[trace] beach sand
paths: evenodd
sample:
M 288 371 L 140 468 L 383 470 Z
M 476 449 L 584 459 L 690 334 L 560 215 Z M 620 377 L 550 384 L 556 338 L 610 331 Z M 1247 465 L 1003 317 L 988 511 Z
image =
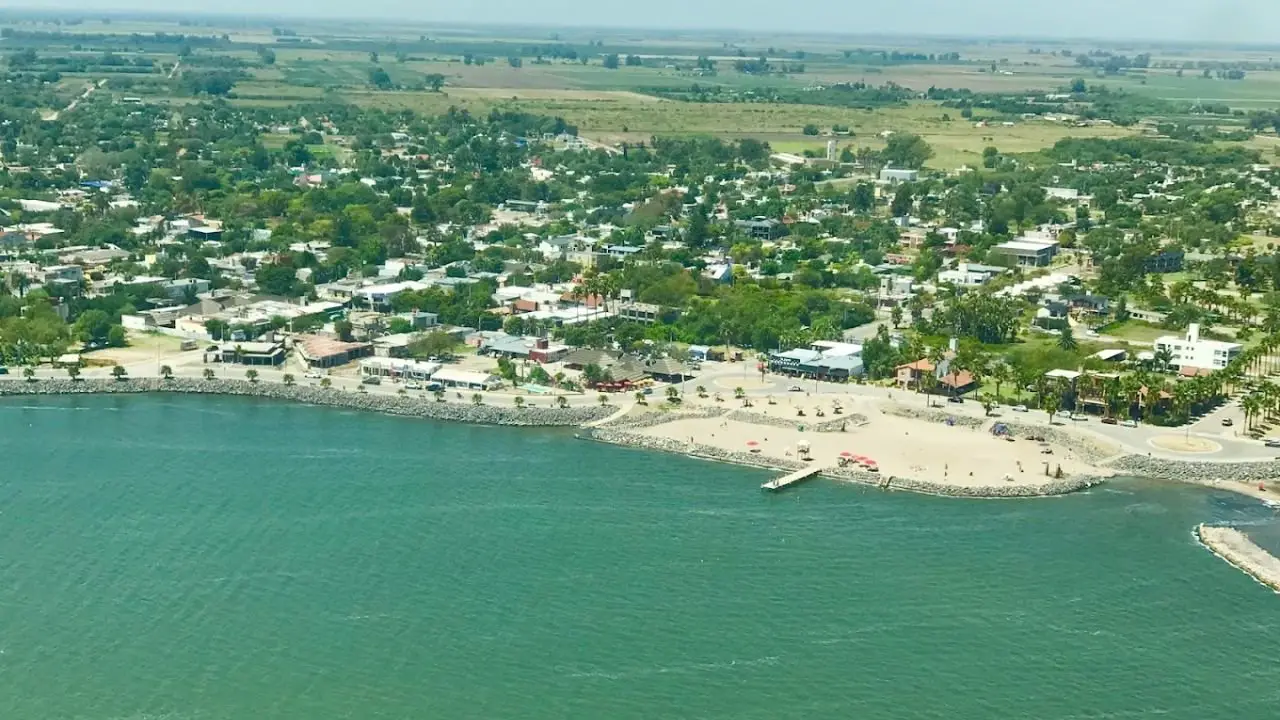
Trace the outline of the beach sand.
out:
M 842 451 L 869 457 L 878 463 L 881 474 L 965 487 L 996 487 L 1013 483 L 1024 485 L 1050 484 L 1059 465 L 1064 475 L 1106 475 L 1061 447 L 1052 447 L 1052 454 L 1043 454 L 1044 445 L 1021 439 L 1010 442 L 984 431 L 876 414 L 863 426 L 851 422 L 845 432 L 818 433 L 719 418 L 682 418 L 640 430 L 641 434 L 657 438 L 696 443 L 739 452 L 752 451 L 751 441 L 762 457 L 795 460 L 798 443 L 807 440 L 815 466 L 837 467 Z M 775 417 L 787 417 L 779 412 Z

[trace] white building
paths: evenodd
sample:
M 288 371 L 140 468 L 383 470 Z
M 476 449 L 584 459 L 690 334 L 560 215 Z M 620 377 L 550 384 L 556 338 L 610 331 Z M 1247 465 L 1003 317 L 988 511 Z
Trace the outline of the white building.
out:
M 1167 349 L 1172 355 L 1171 364 L 1180 368 L 1190 368 L 1214 370 L 1224 368 L 1231 360 L 1242 352 L 1243 344 L 1204 339 L 1199 338 L 1199 324 L 1190 324 L 1185 336 L 1162 336 L 1155 341 L 1155 347 L 1157 352 Z
M 943 283 L 949 283 L 959 286 L 979 286 L 984 284 L 994 276 L 995 272 L 990 270 L 978 270 L 970 267 L 968 263 L 961 262 L 956 268 L 942 271 L 938 275 L 938 282 Z

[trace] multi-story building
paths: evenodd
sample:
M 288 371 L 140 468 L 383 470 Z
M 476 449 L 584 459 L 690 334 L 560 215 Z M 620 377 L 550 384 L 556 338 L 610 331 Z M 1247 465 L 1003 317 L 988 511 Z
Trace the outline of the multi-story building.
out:
M 1180 368 L 1192 368 L 1213 370 L 1226 367 L 1231 360 L 1242 352 L 1243 344 L 1199 338 L 1199 324 L 1190 324 L 1185 336 L 1162 336 L 1155 341 L 1156 352 L 1167 350 L 1172 354 L 1171 364 Z

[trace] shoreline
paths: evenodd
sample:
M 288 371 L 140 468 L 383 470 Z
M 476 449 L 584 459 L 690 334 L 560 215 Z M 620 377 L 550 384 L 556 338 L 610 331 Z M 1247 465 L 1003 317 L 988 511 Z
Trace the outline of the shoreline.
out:
M 676 409 L 658 408 L 637 414 L 637 407 L 612 405 L 570 406 L 566 408 L 437 402 L 427 397 L 355 392 L 265 380 L 257 382 L 224 378 L 207 379 L 134 377 L 123 380 L 97 378 L 28 380 L 13 378 L 0 379 L 0 399 L 28 396 L 161 393 L 252 397 L 442 421 L 500 426 L 577 428 L 579 438 L 786 473 L 810 464 L 751 452 L 730 450 L 704 442 L 704 437 L 691 438 L 694 442 L 658 437 L 640 431 L 681 420 L 714 418 L 764 429 L 793 430 L 805 425 L 812 437 L 835 436 L 850 427 L 854 433 L 871 422 L 867 415 L 855 412 L 817 422 L 799 420 L 720 406 L 690 404 Z M 1280 505 L 1280 499 L 1257 486 L 1280 478 L 1280 463 L 1255 461 L 1244 462 L 1156 459 L 1085 431 L 1005 421 L 1016 436 L 1039 435 L 1052 445 L 1075 454 L 1087 465 L 1061 478 L 1038 483 L 1005 481 L 968 484 L 936 482 L 902 473 L 870 473 L 851 467 L 825 467 L 820 474 L 832 480 L 947 497 L 992 498 L 1022 498 L 1056 496 L 1081 491 L 1105 482 L 1112 475 L 1125 475 L 1194 485 L 1235 493 L 1273 506 Z M 945 414 L 889 403 L 875 407 L 883 417 L 908 420 L 923 427 L 935 426 Z M 962 427 L 976 433 L 997 419 L 971 418 Z
M 212 380 L 174 377 L 168 380 L 153 378 L 60 380 L 54 379 L 0 381 L 0 399 L 33 396 L 174 394 L 252 397 L 426 419 L 475 424 L 521 427 L 575 427 L 607 418 L 619 409 L 613 405 L 572 406 L 565 408 L 480 405 L 436 401 L 425 397 L 352 392 L 302 385 L 217 378 Z
M 661 426 L 689 421 L 722 421 L 721 428 L 729 428 L 730 433 L 744 426 L 763 432 L 773 429 L 798 429 L 806 424 L 802 421 L 716 407 L 694 407 L 624 416 L 583 430 L 576 437 L 625 447 L 678 454 L 705 460 L 742 465 L 779 472 L 789 472 L 808 467 L 820 467 L 819 475 L 838 482 L 855 483 L 884 490 L 905 491 L 936 496 L 981 499 L 1003 499 L 1059 496 L 1087 489 L 1106 481 L 1103 471 L 1075 473 L 1037 483 L 1013 482 L 1008 476 L 1002 481 L 938 482 L 896 474 L 870 472 L 853 466 L 843 467 L 755 452 L 734 450 L 710 443 L 698 435 L 674 437 L 663 436 Z M 808 426 L 808 436 L 816 443 L 822 438 L 854 439 L 858 429 L 867 425 L 870 420 L 864 415 L 853 413 Z M 845 433 L 846 426 L 852 426 L 853 433 Z
M 1199 524 L 1195 530 L 1195 535 L 1200 543 L 1220 558 L 1253 578 L 1261 584 L 1280 594 L 1280 560 L 1258 545 L 1237 529 Z

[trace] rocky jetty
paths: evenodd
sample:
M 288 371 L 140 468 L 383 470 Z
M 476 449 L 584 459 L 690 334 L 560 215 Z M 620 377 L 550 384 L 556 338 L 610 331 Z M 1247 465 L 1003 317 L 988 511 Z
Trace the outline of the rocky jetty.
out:
M 1198 539 L 1209 549 L 1224 560 L 1247 573 L 1263 584 L 1280 592 L 1280 560 L 1256 544 L 1243 533 L 1236 529 L 1225 527 L 1217 527 L 1200 524 L 1195 531 Z
M 0 396 L 165 393 L 255 397 L 430 419 L 492 425 L 540 427 L 569 427 L 607 417 L 617 409 L 611 405 L 573 406 L 564 409 L 552 407 L 477 405 L 434 401 L 430 398 L 344 391 L 333 388 L 227 379 L 210 380 L 186 378 L 137 378 L 133 379 L 70 379 L 10 380 L 0 381 Z
M 769 415 L 741 410 L 732 410 L 725 416 L 727 420 L 744 422 L 758 425 L 791 429 L 802 429 L 814 432 L 838 432 L 850 426 L 856 426 L 867 422 L 866 416 L 856 413 L 838 416 L 816 422 L 807 417 L 782 417 Z
M 912 407 L 899 404 L 884 404 L 880 410 L 884 414 L 910 419 L 923 420 L 929 422 L 948 423 L 954 426 L 973 429 L 981 427 L 991 420 L 988 418 L 976 418 L 965 415 L 957 415 L 940 408 Z
M 1103 439 L 1085 435 L 1080 431 L 1036 424 L 1022 423 L 1014 420 L 1008 421 L 1001 421 L 1015 438 L 1040 437 L 1050 443 L 1067 449 L 1086 462 L 1094 464 L 1113 458 L 1123 452 L 1118 444 Z
M 1120 473 L 1162 480 L 1206 484 L 1216 481 L 1233 481 L 1251 483 L 1273 480 L 1280 477 L 1280 461 L 1219 462 L 1203 461 L 1180 461 L 1133 454 L 1118 458 L 1106 466 Z

